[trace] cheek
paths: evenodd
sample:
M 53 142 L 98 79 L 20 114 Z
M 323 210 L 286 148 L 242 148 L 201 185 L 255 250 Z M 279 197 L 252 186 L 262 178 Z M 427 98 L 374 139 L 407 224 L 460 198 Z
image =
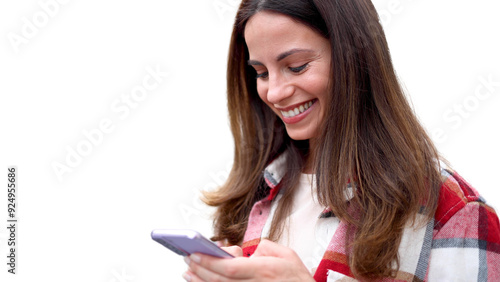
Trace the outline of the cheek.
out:
M 256 88 L 259 96 L 261 100 L 263 100 L 267 105 L 267 90 L 262 84 L 257 82 L 257 86 Z
M 312 76 L 307 79 L 307 85 L 305 87 L 310 94 L 319 100 L 320 112 L 318 113 L 320 118 L 324 117 L 327 106 L 328 95 L 330 95 L 329 81 L 328 77 L 321 74 L 317 74 L 319 75 Z
M 303 87 L 307 92 L 321 100 L 325 99 L 329 92 L 328 78 L 321 74 L 316 74 L 318 75 L 312 75 L 308 77 L 304 80 Z
M 332 76 L 330 73 L 330 65 L 323 62 L 319 64 L 315 70 L 307 80 L 308 82 L 308 86 L 311 92 L 321 100 L 325 100 L 331 91 L 330 90 L 330 83 Z

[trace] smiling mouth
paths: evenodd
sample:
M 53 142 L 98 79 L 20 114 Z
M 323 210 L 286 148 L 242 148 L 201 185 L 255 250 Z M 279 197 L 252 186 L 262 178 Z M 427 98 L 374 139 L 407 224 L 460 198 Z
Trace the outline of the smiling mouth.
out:
M 306 102 L 303 104 L 290 110 L 286 111 L 280 111 L 284 118 L 292 118 L 302 113 L 312 106 L 316 101 L 317 100 L 313 100 Z

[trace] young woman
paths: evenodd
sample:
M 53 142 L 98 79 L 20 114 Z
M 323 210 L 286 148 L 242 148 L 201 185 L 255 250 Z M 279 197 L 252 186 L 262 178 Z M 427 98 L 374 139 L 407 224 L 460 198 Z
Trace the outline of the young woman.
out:
M 189 281 L 318 281 L 392 279 L 410 281 L 500 280 L 500 229 L 497 215 L 461 177 L 453 171 L 441 168 L 439 155 L 406 100 L 394 72 L 386 40 L 375 9 L 369 0 L 243 0 L 238 12 L 231 41 L 228 68 L 228 105 L 235 146 L 234 166 L 225 185 L 213 193 L 206 193 L 206 203 L 216 207 L 214 240 L 222 242 L 237 259 L 219 259 L 199 254 L 192 255 L 186 260 L 190 268 L 183 277 Z

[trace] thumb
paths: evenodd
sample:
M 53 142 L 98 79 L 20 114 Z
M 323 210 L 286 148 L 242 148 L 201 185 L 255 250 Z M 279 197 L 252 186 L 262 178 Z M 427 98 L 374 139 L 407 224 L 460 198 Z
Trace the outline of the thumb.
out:
M 291 249 L 268 240 L 264 239 L 263 239 L 258 245 L 256 250 L 252 256 L 269 256 L 289 259 L 293 258 L 298 257 L 296 253 Z
M 237 246 L 233 245 L 235 246 L 224 247 L 221 247 L 222 249 L 235 257 L 239 257 L 243 256 L 243 252 L 241 247 Z

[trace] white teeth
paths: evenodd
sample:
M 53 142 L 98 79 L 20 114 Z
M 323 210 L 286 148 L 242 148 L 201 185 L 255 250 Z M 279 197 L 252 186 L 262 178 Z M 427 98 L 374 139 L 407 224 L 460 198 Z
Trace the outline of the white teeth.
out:
M 305 111 L 312 106 L 313 102 L 314 101 L 310 101 L 298 107 L 288 111 L 281 111 L 282 115 L 286 118 L 290 118 L 295 116 Z

